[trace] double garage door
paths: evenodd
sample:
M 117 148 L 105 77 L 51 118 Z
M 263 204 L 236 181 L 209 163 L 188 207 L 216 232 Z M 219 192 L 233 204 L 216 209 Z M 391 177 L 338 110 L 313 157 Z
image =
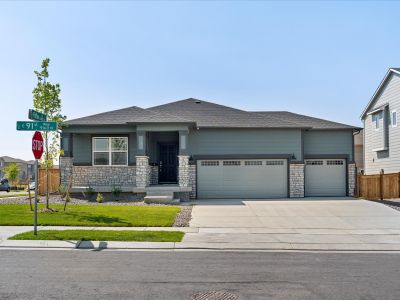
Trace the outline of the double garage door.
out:
M 288 196 L 288 167 L 286 159 L 253 159 L 251 160 L 200 160 L 197 162 L 198 188 L 198 198 L 280 198 Z
M 288 163 L 286 159 L 247 159 L 240 160 L 238 159 L 228 160 L 201 160 L 197 161 L 197 188 L 198 198 L 283 198 L 288 197 Z M 346 196 L 346 163 L 344 159 L 310 159 L 305 161 L 305 196 Z

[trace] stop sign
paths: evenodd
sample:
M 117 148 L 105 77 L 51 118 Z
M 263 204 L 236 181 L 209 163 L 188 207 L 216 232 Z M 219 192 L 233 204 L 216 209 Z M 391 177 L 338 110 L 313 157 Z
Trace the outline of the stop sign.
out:
M 32 151 L 34 155 L 35 159 L 40 159 L 43 153 L 44 148 L 43 150 L 44 143 L 43 138 L 40 132 L 36 130 L 32 138 Z

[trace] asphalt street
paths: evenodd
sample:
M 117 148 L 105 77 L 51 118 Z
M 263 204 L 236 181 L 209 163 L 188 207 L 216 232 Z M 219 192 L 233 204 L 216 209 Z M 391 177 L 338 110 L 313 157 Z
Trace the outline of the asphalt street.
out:
M 243 299 L 400 299 L 400 254 L 392 253 L 311 253 L 289 252 L 284 253 L 254 252 L 177 251 L 173 252 L 93 251 L 84 250 L 60 251 L 38 250 L 0 250 L 0 299 L 193 299 L 203 293 L 217 292 Z M 217 298 L 198 298 L 202 299 L 219 299 Z

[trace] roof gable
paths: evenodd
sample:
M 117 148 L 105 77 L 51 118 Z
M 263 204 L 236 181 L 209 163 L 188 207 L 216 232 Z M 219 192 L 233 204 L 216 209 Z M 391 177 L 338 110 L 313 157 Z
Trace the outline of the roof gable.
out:
M 387 72 L 385 76 L 378 87 L 374 93 L 372 97 L 363 111 L 360 117 L 362 119 L 364 119 L 365 115 L 366 115 L 370 108 L 375 102 L 377 98 L 377 97 L 381 92 L 384 87 L 389 81 L 394 73 L 400 75 L 400 68 L 390 68 Z

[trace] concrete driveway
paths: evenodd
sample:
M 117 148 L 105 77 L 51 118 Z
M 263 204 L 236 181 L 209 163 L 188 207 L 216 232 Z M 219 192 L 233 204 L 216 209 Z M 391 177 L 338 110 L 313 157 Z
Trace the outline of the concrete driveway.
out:
M 193 209 L 190 226 L 199 228 L 197 234 L 187 233 L 184 239 L 184 243 L 214 243 L 217 247 L 225 246 L 229 248 L 268 248 L 291 249 L 356 250 L 400 250 L 400 212 L 379 203 L 351 198 L 305 198 L 301 200 L 286 199 L 266 200 L 197 200 Z

